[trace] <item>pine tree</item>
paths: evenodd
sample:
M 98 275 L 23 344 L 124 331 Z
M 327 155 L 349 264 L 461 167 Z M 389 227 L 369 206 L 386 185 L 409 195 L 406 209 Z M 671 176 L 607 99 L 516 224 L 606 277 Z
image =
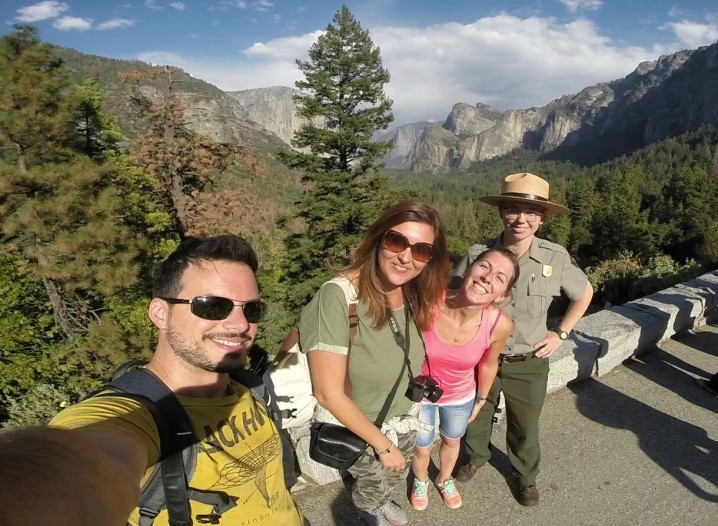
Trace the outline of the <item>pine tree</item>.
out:
M 0 143 L 11 146 L 0 160 L 0 240 L 4 249 L 21 255 L 18 263 L 23 273 L 41 282 L 52 307 L 56 328 L 64 340 L 70 341 L 87 332 L 89 324 L 97 318 L 95 308 L 102 305 L 97 299 L 120 288 L 132 286 L 137 276 L 136 258 L 142 241 L 124 225 L 125 205 L 116 184 L 114 166 L 100 164 L 88 158 L 101 156 L 103 146 L 96 142 L 91 151 L 85 150 L 87 131 L 92 137 L 111 136 L 115 131 L 108 129 L 106 134 L 101 122 L 112 122 L 99 108 L 99 101 L 79 94 L 61 63 L 55 59 L 52 46 L 39 42 L 35 28 L 18 25 L 16 32 L 0 39 L 0 103 L 5 111 L 0 112 Z M 83 121 L 83 106 L 93 108 L 94 117 Z
M 162 73 L 157 70 L 139 71 L 124 75 L 126 81 L 135 82 L 132 102 L 145 118 L 147 128 L 134 142 L 134 159 L 155 181 L 156 189 L 162 197 L 167 210 L 173 217 L 175 229 L 181 237 L 189 235 L 197 222 L 202 223 L 204 219 L 193 214 L 195 196 L 211 183 L 213 175 L 236 165 L 246 168 L 251 173 L 260 173 L 264 166 L 247 147 L 236 143 L 221 143 L 199 135 L 190 128 L 185 116 L 185 106 L 177 93 L 173 92 L 173 85 L 178 81 L 172 75 L 177 71 L 167 68 Z M 166 86 L 152 97 L 143 93 L 139 88 L 159 77 L 166 82 Z
M 301 231 L 289 236 L 286 242 L 288 253 L 285 279 L 292 284 L 287 306 L 292 311 L 303 305 L 327 276 L 327 264 L 340 265 L 348 263 L 351 249 L 357 245 L 361 235 L 377 214 L 393 200 L 388 192 L 386 179 L 378 174 L 381 159 L 390 146 L 386 143 L 372 142 L 372 136 L 377 130 L 386 129 L 393 119 L 391 111 L 392 101 L 385 96 L 384 87 L 390 80 L 389 72 L 383 67 L 379 48 L 375 46 L 366 32 L 345 5 L 336 14 L 324 33 L 310 49 L 308 61 L 296 61 L 305 79 L 295 84 L 302 93 L 295 97 L 299 115 L 308 121 L 295 134 L 291 145 L 302 150 L 280 155 L 285 164 L 301 171 L 303 180 L 307 185 L 297 203 L 296 215 Z
M 35 27 L 18 24 L 14 32 L 0 38 L 0 147 L 0 157 L 16 165 L 21 171 L 38 164 L 67 159 L 69 143 L 76 135 L 71 94 L 74 87 L 60 60 L 54 56 L 54 46 L 40 42 Z
M 97 81 L 93 79 L 85 79 L 82 84 L 76 92 L 77 101 L 75 103 L 74 118 L 79 136 L 79 143 L 76 147 L 76 150 L 91 158 L 96 159 L 110 149 L 115 149 L 117 144 L 123 138 L 116 119 L 111 115 L 103 111 L 101 104 L 101 95 L 99 86 Z

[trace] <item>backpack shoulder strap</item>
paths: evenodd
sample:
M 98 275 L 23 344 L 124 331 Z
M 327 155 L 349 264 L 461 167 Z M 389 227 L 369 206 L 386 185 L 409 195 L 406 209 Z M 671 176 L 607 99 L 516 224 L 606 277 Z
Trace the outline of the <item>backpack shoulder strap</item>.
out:
M 359 319 L 357 311 L 358 298 L 357 297 L 358 291 L 352 282 L 346 276 L 340 275 L 329 281 L 341 287 L 344 293 L 347 302 L 349 314 L 349 348 L 351 349 L 352 344 L 356 335 Z
M 263 380 L 255 373 L 248 369 L 239 369 L 231 372 L 230 377 L 234 380 L 240 383 L 249 389 L 254 399 L 267 409 L 268 409 L 269 399 L 270 397 Z M 268 411 L 269 416 L 272 417 L 271 413 Z
M 142 489 L 139 510 L 140 516 L 139 520 L 140 526 L 151 526 L 155 518 L 161 510 L 166 508 L 168 512 L 168 521 L 171 526 L 192 526 L 189 508 L 189 499 L 213 506 L 213 512 L 206 516 L 198 515 L 197 520 L 206 522 L 217 519 L 223 513 L 236 505 L 225 492 L 218 491 L 204 492 L 188 488 L 195 470 L 197 461 L 196 439 L 194 435 L 189 417 L 173 393 L 158 377 L 146 369 L 136 368 L 144 362 L 133 361 L 120 367 L 107 387 L 110 391 L 99 396 L 122 396 L 135 399 L 142 403 L 152 415 L 157 426 L 160 437 L 160 462 L 151 474 Z
M 147 369 L 137 368 L 116 376 L 109 385 L 113 390 L 132 395 L 138 395 L 148 399 L 161 415 L 158 426 L 161 442 L 160 469 L 162 484 L 164 491 L 164 501 L 169 517 L 169 523 L 173 526 L 188 526 L 192 524 L 189 509 L 187 488 L 188 484 L 182 452 L 187 448 L 192 449 L 197 440 L 194 436 L 188 416 L 174 394 L 159 378 Z M 151 511 L 145 506 L 141 506 L 140 513 Z M 160 510 L 152 510 L 155 516 Z

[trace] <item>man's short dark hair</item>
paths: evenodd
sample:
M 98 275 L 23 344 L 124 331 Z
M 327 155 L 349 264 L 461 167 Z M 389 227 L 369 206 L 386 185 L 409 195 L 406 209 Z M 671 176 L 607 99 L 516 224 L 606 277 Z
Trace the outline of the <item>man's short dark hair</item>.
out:
M 225 261 L 243 263 L 250 267 L 252 271 L 256 273 L 258 266 L 258 260 L 255 252 L 249 243 L 240 236 L 229 234 L 203 238 L 189 237 L 184 239 L 179 246 L 162 264 L 156 276 L 153 287 L 153 297 L 174 297 L 180 292 L 182 284 L 181 279 L 189 265 L 199 265 L 203 262 L 210 261 Z

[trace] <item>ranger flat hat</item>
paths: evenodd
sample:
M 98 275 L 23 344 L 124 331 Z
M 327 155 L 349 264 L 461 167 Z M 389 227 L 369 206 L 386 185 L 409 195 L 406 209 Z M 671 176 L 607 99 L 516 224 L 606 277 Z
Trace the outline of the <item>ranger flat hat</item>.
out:
M 562 205 L 552 202 L 548 199 L 549 193 L 549 183 L 539 176 L 529 173 L 517 173 L 506 176 L 503 182 L 500 195 L 491 195 L 480 197 L 479 200 L 483 202 L 494 206 L 498 206 L 502 203 L 519 203 L 533 205 L 544 208 L 549 213 L 558 215 L 570 213 L 569 209 Z

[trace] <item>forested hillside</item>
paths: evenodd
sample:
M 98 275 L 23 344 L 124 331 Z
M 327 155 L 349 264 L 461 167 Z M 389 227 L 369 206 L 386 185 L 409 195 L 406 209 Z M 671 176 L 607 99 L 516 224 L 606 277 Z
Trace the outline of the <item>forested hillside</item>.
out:
M 155 338 L 146 314 L 154 270 L 183 236 L 233 232 L 247 237 L 259 252 L 261 266 L 258 278 L 270 312 L 261 329 L 255 361 L 264 349 L 271 354 L 297 318 L 301 303 L 329 273 L 328 263 L 344 264 L 362 231 L 385 206 L 400 196 L 418 195 L 437 206 L 445 220 L 454 257 L 459 257 L 472 242 L 500 232 L 496 209 L 479 203 L 478 196 L 499 191 L 501 178 L 510 173 L 529 170 L 551 180 L 552 199 L 568 204 L 573 214 L 548 220 L 540 235 L 566 245 L 597 285 L 596 303 L 625 301 L 716 266 L 718 249 L 718 128 L 709 127 L 658 142 L 634 153 L 599 165 L 581 167 L 523 150 L 473 165 L 468 171 L 450 176 L 376 173 L 384 146 L 370 142 L 371 135 L 391 121 L 390 105 L 380 88 L 389 78 L 352 17 L 338 19 L 367 50 L 359 59 L 374 62 L 373 90 L 362 89 L 348 107 L 361 108 L 376 103 L 381 111 L 344 117 L 345 108 L 319 105 L 307 96 L 302 116 L 354 124 L 353 135 L 310 126 L 302 131 L 300 141 L 313 155 L 276 149 L 271 137 L 257 146 L 238 134 L 206 136 L 192 125 L 184 75 L 171 69 L 124 63 L 110 74 L 75 63 L 83 57 L 65 53 L 63 63 L 54 47 L 42 42 L 32 27 L 22 27 L 0 39 L 0 293 L 0 420 L 13 424 L 40 420 L 102 381 L 121 362 L 151 353 Z M 342 46 L 328 37 L 315 51 L 316 60 L 302 64 L 309 93 L 323 66 L 323 46 Z M 121 83 L 121 89 L 102 92 L 102 83 Z M 92 71 L 88 79 L 77 74 L 81 70 Z

